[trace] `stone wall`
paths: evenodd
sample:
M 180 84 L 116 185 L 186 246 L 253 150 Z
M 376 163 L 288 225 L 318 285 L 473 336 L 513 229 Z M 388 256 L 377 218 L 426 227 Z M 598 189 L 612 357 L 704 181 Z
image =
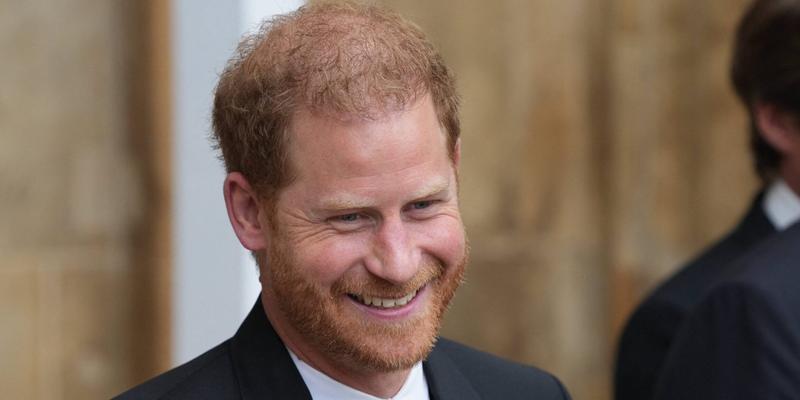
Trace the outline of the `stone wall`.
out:
M 144 109 L 136 108 L 143 98 L 133 89 L 141 78 L 141 41 L 147 39 L 143 29 L 141 11 L 130 2 L 94 0 L 59 1 L 10 0 L 0 3 L 0 135 L 0 343 L 0 397 L 12 399 L 73 399 L 108 398 L 134 382 L 143 372 L 152 372 L 160 355 L 141 355 L 139 350 L 161 351 L 151 333 L 152 317 L 139 303 L 142 272 L 155 277 L 154 264 L 142 265 L 138 262 L 153 255 L 143 234 L 154 227 L 164 230 L 152 211 L 153 191 L 147 173 L 155 152 L 145 146 L 152 131 L 132 129 L 147 127 Z M 146 346 L 139 339 L 150 339 Z

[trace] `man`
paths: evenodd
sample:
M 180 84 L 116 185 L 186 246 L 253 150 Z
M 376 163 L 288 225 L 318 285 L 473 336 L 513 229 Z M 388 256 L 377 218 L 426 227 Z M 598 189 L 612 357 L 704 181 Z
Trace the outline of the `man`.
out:
M 565 399 L 569 396 L 553 375 L 503 360 L 437 337 L 443 314 L 462 279 L 468 249 L 458 206 L 457 172 L 460 156 L 458 105 L 453 79 L 438 53 L 418 28 L 394 14 L 375 7 L 352 4 L 314 3 L 264 25 L 261 32 L 245 39 L 222 75 L 216 93 L 213 115 L 214 132 L 229 173 L 223 187 L 229 218 L 240 243 L 254 254 L 260 269 L 261 297 L 234 337 L 196 359 L 126 393 L 120 398 L 221 399 Z
M 785 228 L 800 218 L 800 133 L 797 122 L 800 113 L 800 0 L 761 0 L 754 2 L 739 24 L 732 65 L 732 79 L 737 92 L 749 112 L 751 124 L 751 142 L 757 169 L 765 185 L 765 190 L 757 196 L 747 214 L 733 231 L 659 287 L 635 311 L 623 332 L 619 347 L 615 378 L 615 395 L 617 400 L 650 399 L 665 359 L 679 330 L 689 314 L 710 288 L 735 270 L 734 262 L 764 239 Z
M 748 399 L 771 400 L 800 398 L 800 222 L 762 244 L 736 266 L 741 269 L 735 276 L 719 283 L 696 308 L 678 335 L 666 361 L 656 389 L 656 400 L 680 399 L 727 400 Z

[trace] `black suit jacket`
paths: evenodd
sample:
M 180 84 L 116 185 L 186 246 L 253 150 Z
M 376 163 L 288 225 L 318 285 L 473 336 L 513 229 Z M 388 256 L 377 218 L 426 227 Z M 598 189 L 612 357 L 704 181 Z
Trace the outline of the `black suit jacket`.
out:
M 194 400 L 255 399 L 311 399 L 309 392 L 282 342 L 268 321 L 260 302 L 258 302 L 233 337 L 195 359 L 122 394 L 116 399 L 190 399 Z M 523 399 L 539 399 L 546 400 L 569 399 L 568 393 L 555 377 L 541 370 L 507 361 L 441 338 L 423 365 L 432 400 Z
M 718 284 L 697 307 L 677 337 L 667 359 L 656 390 L 656 399 L 692 399 L 715 400 L 757 399 L 762 400 L 785 399 L 800 399 L 800 224 L 796 224 L 786 231 L 775 236 L 761 245 L 736 265 L 736 275 Z
M 690 312 L 713 285 L 732 273 L 732 262 L 776 231 L 763 212 L 761 194 L 754 199 L 747 214 L 734 230 L 698 257 L 682 268 L 672 277 L 662 284 L 639 305 L 628 321 L 619 343 L 615 375 L 615 400 L 647 400 L 652 398 L 656 382 L 674 338 Z

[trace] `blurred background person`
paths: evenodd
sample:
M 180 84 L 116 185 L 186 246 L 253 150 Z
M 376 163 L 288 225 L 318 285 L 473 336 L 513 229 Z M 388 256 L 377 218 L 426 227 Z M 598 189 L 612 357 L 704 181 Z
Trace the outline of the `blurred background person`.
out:
M 615 393 L 618 400 L 651 398 L 666 357 L 687 317 L 711 287 L 733 274 L 738 268 L 736 261 L 762 241 L 800 219 L 800 98 L 800 0 L 758 0 L 753 3 L 740 22 L 735 40 L 731 69 L 732 82 L 750 117 L 750 140 L 753 163 L 762 181 L 762 187 L 743 218 L 731 232 L 681 269 L 652 293 L 637 309 L 629 321 L 620 339 L 615 377 Z M 722 365 L 708 364 L 714 360 L 702 360 L 699 354 L 691 358 L 698 366 L 717 371 Z M 728 376 L 744 383 L 743 377 Z
M 723 266 L 725 273 L 716 278 L 714 286 L 693 311 L 676 336 L 667 356 L 656 386 L 656 399 L 777 399 L 800 398 L 800 267 L 800 163 L 800 0 L 757 0 L 744 16 L 738 31 L 733 66 L 733 80 L 739 94 L 750 111 L 754 135 L 754 147 L 760 156 L 758 165 L 763 176 L 773 178 L 764 198 L 762 207 L 772 225 L 779 233 L 747 254 L 744 259 Z
M 736 274 L 716 284 L 689 316 L 670 349 L 655 389 L 655 399 L 676 399 L 731 400 L 760 399 L 767 400 L 800 398 L 800 294 L 800 268 L 800 223 L 796 223 L 784 231 L 772 236 L 736 263 Z

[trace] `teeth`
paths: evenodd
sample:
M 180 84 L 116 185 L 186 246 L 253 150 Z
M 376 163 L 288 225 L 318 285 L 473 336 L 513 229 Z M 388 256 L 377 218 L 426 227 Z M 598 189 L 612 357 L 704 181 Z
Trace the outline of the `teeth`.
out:
M 361 296 L 355 295 L 354 298 L 366 305 L 375 307 L 386 308 L 391 308 L 403 306 L 412 300 L 418 291 L 413 292 L 401 298 L 395 299 L 382 298 L 367 296 Z

